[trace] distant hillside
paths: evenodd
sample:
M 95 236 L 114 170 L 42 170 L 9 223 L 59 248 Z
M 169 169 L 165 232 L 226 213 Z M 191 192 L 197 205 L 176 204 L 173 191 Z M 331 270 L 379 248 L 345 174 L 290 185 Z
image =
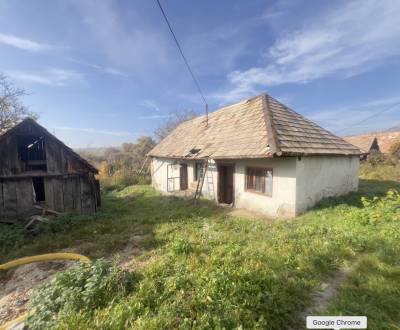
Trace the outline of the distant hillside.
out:
M 400 124 L 397 125 L 385 131 L 386 132 L 396 132 L 400 131 Z
M 393 130 L 388 130 L 384 132 L 376 133 L 371 133 L 359 135 L 352 136 L 348 136 L 342 137 L 347 141 L 356 145 L 360 148 L 365 148 L 364 144 L 360 143 L 359 142 L 359 146 L 356 141 L 360 141 L 364 142 L 367 141 L 371 142 L 375 136 L 378 142 L 379 150 L 383 153 L 388 153 L 392 145 L 397 142 L 400 142 L 400 126 L 397 131 Z
M 115 149 L 119 150 L 122 148 L 120 147 L 90 147 L 86 148 L 76 148 L 74 149 L 77 153 L 82 154 L 92 154 L 100 156 L 103 156 L 107 150 L 111 149 Z

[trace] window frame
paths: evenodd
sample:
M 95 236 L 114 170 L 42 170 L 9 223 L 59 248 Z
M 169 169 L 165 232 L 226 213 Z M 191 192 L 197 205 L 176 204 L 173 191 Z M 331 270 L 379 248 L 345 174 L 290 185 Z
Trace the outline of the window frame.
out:
M 249 192 L 257 194 L 264 196 L 271 197 L 273 196 L 273 183 L 274 179 L 273 168 L 271 167 L 251 166 L 246 166 L 245 169 L 245 184 L 244 188 L 245 192 Z M 248 184 L 249 170 L 261 170 L 266 172 L 269 171 L 271 172 L 272 181 L 271 184 L 271 190 L 270 192 L 266 192 L 266 175 L 262 176 L 262 192 L 258 191 L 254 189 L 250 189 L 248 188 Z M 253 176 L 253 178 L 257 177 L 258 176 Z M 254 183 L 254 178 L 253 180 L 253 185 Z

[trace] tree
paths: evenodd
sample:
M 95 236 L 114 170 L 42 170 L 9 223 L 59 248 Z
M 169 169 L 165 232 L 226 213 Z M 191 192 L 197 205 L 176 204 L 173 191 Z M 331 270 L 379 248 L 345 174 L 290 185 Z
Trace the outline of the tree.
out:
M 32 112 L 26 107 L 21 103 L 20 98 L 27 94 L 25 90 L 15 87 L 13 83 L 4 75 L 0 74 L 0 132 L 7 130 L 17 124 L 26 117 L 30 117 L 37 118 L 37 114 Z
M 171 112 L 169 118 L 166 123 L 165 123 L 156 129 L 154 133 L 157 139 L 157 140 L 161 141 L 163 139 L 168 135 L 180 124 L 197 116 L 197 115 L 194 111 L 190 110 L 181 110 L 177 111 Z

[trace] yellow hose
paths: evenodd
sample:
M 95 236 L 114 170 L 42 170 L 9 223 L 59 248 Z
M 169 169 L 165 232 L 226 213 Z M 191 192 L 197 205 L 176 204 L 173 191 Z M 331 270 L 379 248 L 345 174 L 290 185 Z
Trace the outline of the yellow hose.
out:
M 71 253 L 49 253 L 51 254 L 46 254 L 27 257 L 22 258 L 13 260 L 4 264 L 0 264 L 0 270 L 7 270 L 19 266 L 31 263 L 38 262 L 60 260 L 74 260 L 84 262 L 90 262 L 90 259 L 87 257 L 79 254 Z M 5 330 L 9 329 L 21 322 L 28 316 L 28 312 L 0 326 L 0 330 Z
M 17 318 L 7 322 L 1 326 L 0 325 L 0 330 L 6 330 L 10 329 L 23 321 L 28 315 L 28 313 L 26 313 L 18 317 Z
M 85 256 L 79 254 L 71 253 L 49 253 L 51 254 L 46 254 L 27 257 L 22 258 L 11 261 L 0 265 L 0 270 L 6 270 L 10 269 L 14 267 L 23 265 L 36 262 L 48 261 L 59 260 L 75 260 L 83 262 L 90 262 L 90 259 Z

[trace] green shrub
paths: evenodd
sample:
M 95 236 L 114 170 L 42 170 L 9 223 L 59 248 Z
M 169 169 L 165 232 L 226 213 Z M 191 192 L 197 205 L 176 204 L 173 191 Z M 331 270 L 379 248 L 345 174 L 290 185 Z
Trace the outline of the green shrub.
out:
M 121 269 L 116 263 L 112 263 L 103 259 L 100 259 L 92 263 L 81 263 L 63 272 L 58 273 L 52 281 L 41 286 L 34 294 L 30 304 L 31 311 L 33 311 L 27 320 L 27 324 L 30 329 L 42 329 L 53 328 L 58 320 L 65 318 L 70 318 L 74 313 L 82 312 L 91 314 L 96 308 L 103 308 L 115 303 L 132 292 L 136 281 L 134 274 Z
M 118 170 L 111 176 L 104 175 L 100 175 L 100 180 L 103 190 L 107 192 L 108 191 L 121 190 L 126 187 L 132 185 L 142 185 L 149 184 L 151 180 L 149 175 L 145 173 L 139 175 L 137 170 Z
M 4 224 L 0 224 L 0 257 L 7 255 L 8 251 L 9 251 L 18 246 L 24 241 L 25 235 L 25 231 L 23 227 L 19 225 Z

